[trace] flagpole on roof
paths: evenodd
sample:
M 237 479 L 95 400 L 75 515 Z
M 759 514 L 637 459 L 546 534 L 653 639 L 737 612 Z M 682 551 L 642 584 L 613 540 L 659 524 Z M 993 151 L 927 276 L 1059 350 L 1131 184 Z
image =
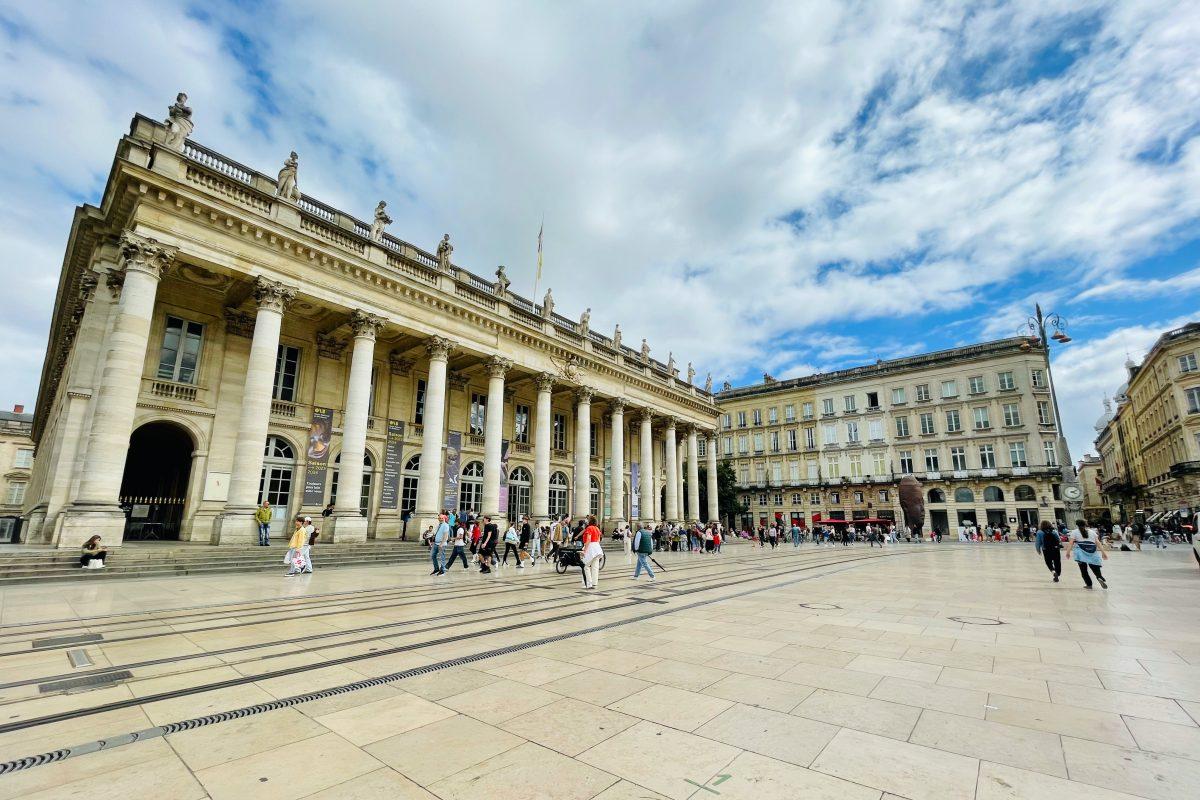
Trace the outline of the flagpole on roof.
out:
M 535 281 L 531 300 L 536 304 L 537 302 L 537 295 L 542 273 L 543 257 L 544 212 L 539 227 L 537 239 L 537 256 L 535 277 Z

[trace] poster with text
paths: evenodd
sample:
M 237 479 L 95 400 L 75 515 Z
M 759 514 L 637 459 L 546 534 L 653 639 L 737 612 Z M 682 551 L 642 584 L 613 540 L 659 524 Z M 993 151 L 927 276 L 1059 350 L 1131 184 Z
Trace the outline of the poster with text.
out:
M 631 507 L 630 514 L 632 519 L 641 519 L 640 506 L 640 475 L 639 462 L 631 462 Z
M 609 457 L 604 460 L 604 470 L 603 487 L 605 500 L 604 505 L 604 518 L 611 519 L 613 515 L 613 506 L 612 501 L 613 489 L 612 461 Z
M 306 446 L 306 455 L 307 463 L 303 493 L 303 506 L 322 506 L 324 501 L 332 432 L 333 412 L 332 408 L 314 406 Z
M 403 450 L 404 421 L 389 419 L 387 423 L 386 441 L 383 468 L 383 480 L 380 497 L 380 508 L 388 510 L 398 509 L 401 480 L 401 470 Z
M 444 474 L 442 510 L 457 512 L 459 501 L 459 479 L 462 437 L 462 432 L 450 431 L 447 436 L 444 460 Z
M 502 442 L 500 460 L 499 508 L 498 511 L 502 514 L 507 514 L 509 493 L 509 470 L 510 448 L 510 440 L 504 439 Z M 509 522 L 515 522 L 516 520 L 510 519 Z

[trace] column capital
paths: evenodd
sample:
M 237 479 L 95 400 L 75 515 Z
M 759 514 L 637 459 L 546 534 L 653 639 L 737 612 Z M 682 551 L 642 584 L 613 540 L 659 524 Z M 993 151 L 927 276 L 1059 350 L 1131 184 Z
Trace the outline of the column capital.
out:
M 425 340 L 425 347 L 428 355 L 431 360 L 440 360 L 444 361 L 448 359 L 449 355 L 454 348 L 454 342 L 444 337 L 434 335 Z
M 553 374 L 546 372 L 541 372 L 535 378 L 535 384 L 539 392 L 549 392 L 553 390 L 556 380 Z
M 285 309 L 294 299 L 296 293 L 295 289 L 259 276 L 255 279 L 252 293 L 259 308 L 282 313 Z
M 575 390 L 574 395 L 575 399 L 578 404 L 591 403 L 595 395 L 595 390 L 586 386 L 580 386 Z
M 413 360 L 405 357 L 399 351 L 392 351 L 388 356 L 390 372 L 394 375 L 408 376 L 414 363 Z
M 126 230 L 121 233 L 119 243 L 121 262 L 120 270 L 124 272 L 131 270 L 144 272 L 157 280 L 161 278 L 173 262 L 178 251 L 175 247 L 161 245 L 157 240 Z
M 654 420 L 654 411 L 649 407 L 643 407 L 636 410 L 637 421 L 640 423 L 647 423 L 652 424 Z
M 623 414 L 627 404 L 626 400 L 623 398 L 611 398 L 608 402 L 610 414 Z
M 699 428 L 695 423 L 689 422 L 684 422 L 680 424 L 684 434 L 690 436 L 699 434 Z
M 672 416 L 665 416 L 663 419 L 665 424 L 665 428 L 672 431 L 676 429 L 678 422 L 676 418 Z
M 489 376 L 493 378 L 503 378 L 513 366 L 513 361 L 498 355 L 494 355 L 485 360 L 485 368 Z
M 386 322 L 383 318 L 360 310 L 353 310 L 349 323 L 356 338 L 367 338 L 374 340 L 378 332 Z

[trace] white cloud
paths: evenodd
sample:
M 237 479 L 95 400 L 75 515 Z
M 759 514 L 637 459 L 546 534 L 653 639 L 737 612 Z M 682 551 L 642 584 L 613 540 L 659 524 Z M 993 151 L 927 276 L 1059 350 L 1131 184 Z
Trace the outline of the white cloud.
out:
M 1080 293 L 1075 297 L 1075 301 L 1112 297 L 1127 299 L 1163 296 L 1183 291 L 1194 291 L 1200 288 L 1200 268 L 1195 268 L 1164 279 L 1135 279 L 1119 278 L 1092 287 Z

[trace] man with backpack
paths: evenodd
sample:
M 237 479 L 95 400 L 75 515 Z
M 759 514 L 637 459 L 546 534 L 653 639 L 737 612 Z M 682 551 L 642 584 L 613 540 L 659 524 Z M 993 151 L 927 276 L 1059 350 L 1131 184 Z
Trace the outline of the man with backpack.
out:
M 1037 533 L 1035 549 L 1042 554 L 1047 567 L 1053 575 L 1053 582 L 1059 582 L 1059 577 L 1061 573 L 1061 551 L 1062 543 L 1058 533 L 1054 529 L 1050 522 L 1043 520 L 1040 525 Z
M 632 546 L 632 551 L 637 554 L 637 560 L 633 577 L 634 581 L 638 579 L 643 568 L 648 574 L 651 582 L 655 582 L 655 575 L 650 565 L 649 560 L 654 549 L 653 534 L 648 521 L 644 521 L 639 524 L 639 529 L 634 536 Z

